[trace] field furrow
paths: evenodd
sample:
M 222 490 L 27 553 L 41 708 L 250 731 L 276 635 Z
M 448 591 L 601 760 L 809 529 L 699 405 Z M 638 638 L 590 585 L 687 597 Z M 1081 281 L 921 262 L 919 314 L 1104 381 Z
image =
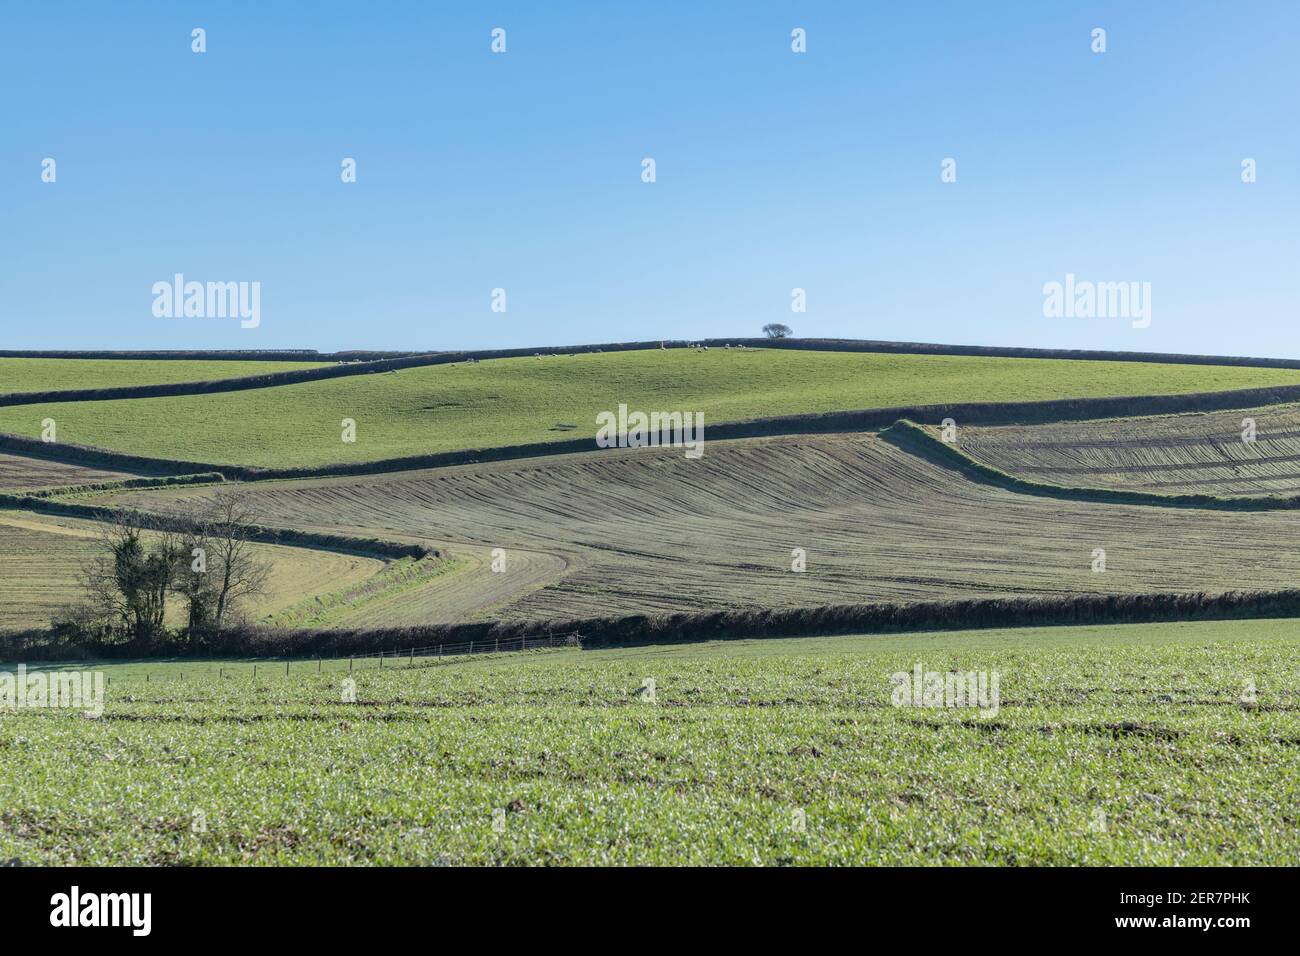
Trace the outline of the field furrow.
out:
M 1300 513 L 1247 513 L 1058 501 L 1023 495 L 973 481 L 900 450 L 872 435 L 798 437 L 713 443 L 698 462 L 666 449 L 626 450 L 375 476 L 248 484 L 267 523 L 434 544 L 475 563 L 386 609 L 385 624 L 464 620 L 486 609 L 506 618 L 542 619 L 660 611 L 1001 596 L 1213 591 L 1291 587 L 1300 579 L 1300 557 L 1290 545 L 1300 531 Z M 206 495 L 201 487 L 114 493 L 105 500 L 148 507 Z M 495 547 L 506 552 L 506 570 L 498 573 L 489 567 Z M 796 548 L 806 552 L 806 572 L 792 571 Z M 1098 549 L 1105 550 L 1105 570 L 1093 570 Z M 554 556 L 549 569 L 535 564 L 537 554 Z
M 959 427 L 959 448 L 977 460 L 1016 476 L 1059 485 L 1178 494 L 1204 493 L 1219 496 L 1287 496 L 1300 494 L 1300 405 L 1289 404 L 1241 410 L 1027 426 Z M 1253 421 L 1254 438 L 1243 439 Z

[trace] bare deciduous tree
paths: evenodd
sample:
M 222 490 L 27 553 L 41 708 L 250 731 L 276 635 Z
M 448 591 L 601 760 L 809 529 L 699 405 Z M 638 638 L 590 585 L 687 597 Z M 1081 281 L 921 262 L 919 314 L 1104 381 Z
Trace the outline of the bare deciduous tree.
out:
M 258 515 L 247 492 L 239 489 L 222 489 L 213 496 L 198 517 L 194 534 L 195 547 L 203 549 L 208 577 L 210 605 L 208 611 L 212 633 L 218 633 L 230 614 L 248 599 L 264 593 L 270 566 L 258 553 L 253 543 L 244 536 L 248 526 L 257 525 Z

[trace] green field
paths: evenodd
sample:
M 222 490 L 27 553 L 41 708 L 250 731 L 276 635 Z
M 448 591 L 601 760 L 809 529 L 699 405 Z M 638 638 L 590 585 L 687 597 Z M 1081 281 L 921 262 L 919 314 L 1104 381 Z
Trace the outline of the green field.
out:
M 222 664 L 108 665 L 108 706 L 99 720 L 60 710 L 21 710 L 0 717 L 0 857 L 47 864 L 342 863 L 404 864 L 873 863 L 940 864 L 1294 864 L 1300 853 L 1294 810 L 1300 800 L 1300 662 L 1295 652 L 1296 620 L 779 640 L 602 651 L 545 651 L 357 668 L 357 704 L 341 701 L 347 662 L 290 664 Z M 998 671 L 1000 712 L 891 707 L 889 675 L 919 662 L 928 670 Z M 648 676 L 656 681 L 657 703 L 642 702 L 634 693 Z M 1249 681 L 1257 688 L 1257 704 L 1241 703 Z
M 317 465 L 594 436 L 596 414 L 626 403 L 631 410 L 701 411 L 709 424 L 779 415 L 924 403 L 1026 401 L 1057 398 L 1180 393 L 1300 383 L 1300 370 L 1089 361 L 717 348 L 705 352 L 686 349 L 635 351 L 459 363 L 231 393 L 0 408 L 0 431 L 37 437 L 47 416 L 57 421 L 59 441 L 99 446 L 146 456 L 273 467 Z M 340 422 L 347 417 L 356 421 L 356 443 L 343 443 Z
M 66 359 L 60 358 L 0 358 L 0 394 L 77 389 L 108 388 L 225 379 L 318 367 L 333 363 L 275 361 Z

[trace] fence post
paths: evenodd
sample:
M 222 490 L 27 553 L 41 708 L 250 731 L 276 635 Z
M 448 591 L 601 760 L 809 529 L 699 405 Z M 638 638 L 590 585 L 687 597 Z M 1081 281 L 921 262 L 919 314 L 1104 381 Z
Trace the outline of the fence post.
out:
M 290 661 L 286 660 L 286 677 L 290 676 L 289 675 L 289 665 Z
M 381 650 L 379 657 L 379 668 L 381 669 L 383 668 L 384 652 Z
M 473 651 L 474 642 L 471 640 L 469 643 L 469 649 L 468 653 L 472 655 Z
M 499 637 L 495 638 L 494 652 L 499 652 L 500 649 L 499 644 Z
M 257 666 L 255 663 L 253 666 L 253 677 L 255 680 L 257 670 Z
M 318 668 L 317 673 L 319 674 L 321 671 L 321 660 L 318 656 Z
M 353 668 L 353 658 L 349 656 L 349 675 L 351 675 Z
M 440 660 L 443 655 L 443 645 L 439 643 L 438 650 L 438 656 Z
M 410 655 L 408 661 L 408 667 L 413 666 L 414 648 L 412 647 L 410 651 Z

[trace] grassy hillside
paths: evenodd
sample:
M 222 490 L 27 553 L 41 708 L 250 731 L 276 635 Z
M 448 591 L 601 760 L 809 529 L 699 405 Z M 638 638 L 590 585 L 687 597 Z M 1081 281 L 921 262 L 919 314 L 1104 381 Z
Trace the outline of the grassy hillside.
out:
M 80 599 L 79 571 L 85 561 L 100 552 L 97 541 L 98 523 L 13 511 L 0 511 L 0 629 L 45 628 L 53 615 Z M 382 570 L 384 563 L 376 559 L 274 545 L 253 546 L 273 566 L 267 581 L 267 593 L 246 609 L 254 619 L 311 603 L 317 597 L 364 583 Z M 177 600 L 172 626 L 181 625 L 180 604 Z
M 435 544 L 476 563 L 384 607 L 384 624 L 450 621 L 483 616 L 536 619 L 759 606 L 782 607 L 895 600 L 933 601 L 1018 594 L 1099 594 L 1287 588 L 1300 581 L 1300 512 L 1239 513 L 1053 500 L 1019 494 L 969 479 L 868 434 L 757 439 L 717 443 L 700 460 L 687 461 L 677 449 L 622 450 L 373 476 L 253 483 L 246 486 L 265 524 Z M 158 509 L 211 494 L 208 487 L 113 492 L 106 503 Z M 498 546 L 507 552 L 504 573 L 491 572 L 488 555 Z M 791 571 L 794 548 L 806 549 L 807 571 Z M 1106 570 L 1092 571 L 1093 550 L 1106 550 Z
M 330 363 L 274 361 L 135 360 L 38 358 L 0 358 L 0 394 L 25 392 L 96 388 L 216 380 L 318 367 Z
M 1300 370 L 1086 361 L 772 350 L 679 349 L 508 359 L 414 369 L 233 393 L 0 408 L 0 431 L 38 438 L 43 418 L 56 419 L 60 441 L 94 445 L 146 456 L 275 467 L 321 465 L 596 435 L 595 415 L 625 403 L 632 409 L 697 411 L 710 423 L 779 415 L 920 403 L 1025 401 L 1054 398 L 1177 393 L 1300 383 Z M 356 443 L 342 442 L 340 422 L 347 417 L 357 421 Z
M 60 710 L 21 710 L 0 721 L 7 771 L 0 793 L 0 856 L 34 864 L 355 863 L 378 864 L 868 864 L 1287 864 L 1300 854 L 1294 811 L 1300 796 L 1300 658 L 1294 653 L 1297 621 L 1266 621 L 795 640 L 416 661 L 355 670 L 357 704 L 342 702 L 347 663 L 274 665 L 196 664 L 107 665 L 109 703 L 98 721 Z M 891 706 L 890 674 L 923 669 L 998 672 L 999 712 Z M 657 704 L 635 696 L 646 677 L 656 682 Z M 113 772 L 87 774 L 88 762 Z M 1257 703 L 1241 704 L 1253 684 Z

